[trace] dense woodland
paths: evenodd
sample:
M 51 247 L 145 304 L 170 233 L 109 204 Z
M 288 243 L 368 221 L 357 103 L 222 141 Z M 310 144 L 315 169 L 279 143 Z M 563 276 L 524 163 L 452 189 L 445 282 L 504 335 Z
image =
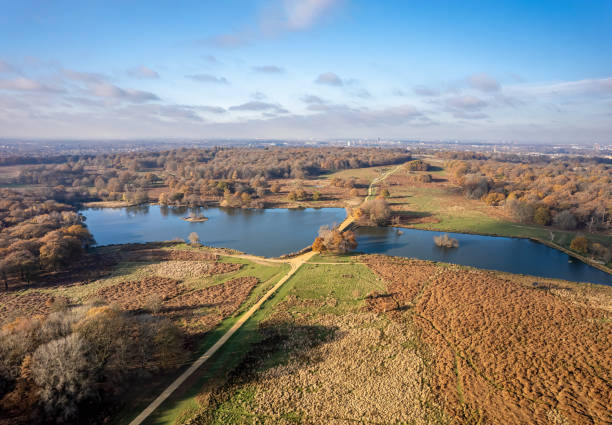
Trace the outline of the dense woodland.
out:
M 596 159 L 582 158 L 568 158 L 551 161 L 548 157 L 537 159 L 526 157 L 521 162 L 514 155 L 506 159 L 502 158 L 454 159 L 447 162 L 453 181 L 463 187 L 466 196 L 473 199 L 481 199 L 489 205 L 504 205 L 518 221 L 548 226 L 553 225 L 565 230 L 584 229 L 588 231 L 606 230 L 612 228 L 612 165 Z
M 0 192 L 0 275 L 7 290 L 9 276 L 18 276 L 23 282 L 31 282 L 39 273 L 52 272 L 78 260 L 85 249 L 94 243 L 94 239 L 84 225 L 84 218 L 76 212 L 76 206 L 64 203 L 80 199 L 80 194 L 61 190 L 51 190 L 40 193 L 28 191 L 20 192 L 3 188 Z
M 179 205 L 205 205 L 211 201 L 220 202 L 224 199 L 227 206 L 239 206 L 262 207 L 262 202 L 251 202 L 276 189 L 269 181 L 280 179 L 302 179 L 344 169 L 400 163 L 411 158 L 404 150 L 368 148 L 353 149 L 339 148 L 268 148 L 264 149 L 232 148 L 186 149 L 182 148 L 170 151 L 76 157 L 64 163 L 26 166 L 14 181 L 19 184 L 72 187 L 81 190 L 87 190 L 91 197 L 101 200 L 121 200 L 136 203 L 145 202 L 151 198 L 164 204 Z M 300 199 L 299 186 L 294 197 Z

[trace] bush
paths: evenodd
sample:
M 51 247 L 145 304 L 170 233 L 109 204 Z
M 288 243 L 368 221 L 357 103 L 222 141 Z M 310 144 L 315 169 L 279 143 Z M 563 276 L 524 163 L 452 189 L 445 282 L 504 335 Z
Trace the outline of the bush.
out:
M 437 246 L 445 248 L 457 248 L 459 245 L 458 240 L 454 238 L 450 238 L 447 233 L 443 235 L 435 236 L 434 237 L 434 242 Z
M 498 206 L 502 204 L 505 200 L 505 194 L 496 192 L 492 192 L 485 196 L 484 201 L 487 205 L 496 206 Z

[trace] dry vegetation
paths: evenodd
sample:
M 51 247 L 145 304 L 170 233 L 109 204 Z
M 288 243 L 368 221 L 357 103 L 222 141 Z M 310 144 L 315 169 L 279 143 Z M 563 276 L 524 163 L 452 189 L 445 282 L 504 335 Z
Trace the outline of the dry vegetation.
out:
M 165 244 L 147 244 L 103 249 L 105 255 L 115 258 L 118 265 L 109 269 L 110 275 L 94 281 L 39 283 L 36 288 L 0 293 L 0 423 L 12 424 L 65 422 L 74 423 L 85 420 L 82 412 L 86 412 L 87 423 L 104 423 L 122 404 L 127 382 L 131 388 L 137 388 L 151 381 L 160 370 L 174 370 L 186 360 L 185 354 L 196 349 L 203 336 L 244 305 L 256 286 L 274 276 L 282 268 L 252 264 L 245 261 L 235 262 L 202 248 L 196 249 Z M 63 358 L 70 359 L 74 367 L 61 369 L 53 376 L 43 373 L 40 365 L 58 369 L 56 363 Z M 101 362 L 99 368 L 93 357 L 100 349 L 112 357 L 112 364 Z M 61 331 L 46 331 L 59 326 Z
M 342 257 L 331 256 L 328 263 L 315 263 L 299 271 L 291 281 L 289 293 L 258 323 L 258 341 L 228 377 L 227 372 L 205 382 L 191 408 L 176 417 L 173 424 L 277 424 L 413 423 L 418 424 L 583 424 L 604 424 L 612 422 L 610 376 L 612 368 L 612 291 L 606 286 L 575 284 L 552 279 L 534 280 L 529 277 L 415 260 L 378 256 L 351 257 L 353 262 L 342 262 Z
M 447 413 L 459 423 L 483 421 L 487 423 L 554 423 L 551 418 L 563 418 L 571 423 L 609 423 L 612 419 L 609 407 L 612 403 L 609 374 L 612 369 L 610 310 L 611 293 L 608 288 L 560 284 L 558 290 L 554 281 L 534 285 L 521 282 L 522 278 L 453 266 L 446 268 L 415 260 L 402 260 L 376 256 L 364 258 L 366 264 L 389 283 L 388 294 L 396 306 L 388 316 L 402 322 L 407 314 L 413 316 L 423 342 L 436 351 L 433 361 L 433 390 Z M 376 311 L 380 306 L 373 302 L 370 307 Z

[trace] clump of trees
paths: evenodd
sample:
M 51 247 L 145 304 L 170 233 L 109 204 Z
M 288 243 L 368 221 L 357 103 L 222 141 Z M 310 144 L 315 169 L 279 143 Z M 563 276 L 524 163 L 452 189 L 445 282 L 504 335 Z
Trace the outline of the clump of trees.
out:
M 448 233 L 443 235 L 433 236 L 434 242 L 435 244 L 440 247 L 447 248 L 456 248 L 460 245 L 457 239 L 449 237 Z
M 0 408 L 15 415 L 23 415 L 32 412 L 28 423 L 75 423 L 83 416 L 90 421 L 104 404 L 122 393 L 128 380 L 161 369 L 173 368 L 186 360 L 181 331 L 167 319 L 146 315 L 130 315 L 118 309 L 105 305 L 93 304 L 56 311 L 45 318 L 37 317 L 19 318 L 3 326 L 0 331 Z
M 566 230 L 584 229 L 590 232 L 612 229 L 612 165 L 595 158 L 579 157 L 554 158 L 511 155 L 465 153 L 453 155 L 449 153 L 438 154 L 450 159 L 445 165 L 450 171 L 452 181 L 463 188 L 466 197 L 473 199 L 481 199 L 488 204 L 496 206 L 505 205 L 511 215 L 518 221 L 556 227 Z
M 387 201 L 383 198 L 377 198 L 365 202 L 359 207 L 351 211 L 351 214 L 358 220 L 371 225 L 382 226 L 386 225 L 388 223 L 391 216 L 391 210 Z
M 313 241 L 312 250 L 316 252 L 328 252 L 342 254 L 347 253 L 353 250 L 357 247 L 357 242 L 354 233 L 351 231 L 340 232 L 339 230 L 330 228 L 329 226 L 322 226 L 319 230 L 318 237 Z
M 0 191 L 0 275 L 7 290 L 9 277 L 14 277 L 26 282 L 31 282 L 36 275 L 43 271 L 54 271 L 78 261 L 82 252 L 96 242 L 84 224 L 84 217 L 77 213 L 74 206 L 56 201 L 34 192 L 20 192 L 4 189 Z
M 423 160 L 417 159 L 418 160 L 413 160 L 406 163 L 406 168 L 410 171 L 428 171 L 429 169 L 429 165 L 425 162 Z

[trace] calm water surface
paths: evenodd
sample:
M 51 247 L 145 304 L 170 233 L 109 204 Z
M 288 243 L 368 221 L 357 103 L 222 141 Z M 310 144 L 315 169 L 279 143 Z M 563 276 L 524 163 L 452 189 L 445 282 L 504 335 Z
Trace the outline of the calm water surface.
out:
M 379 228 L 359 228 L 356 232 L 359 245 L 358 250 L 367 253 L 375 253 L 445 262 L 522 274 L 563 279 L 573 281 L 599 283 L 612 285 L 612 276 L 577 260 L 560 251 L 527 239 L 499 237 L 452 233 L 447 234 L 459 241 L 459 248 L 440 248 L 433 243 L 433 236 L 444 233 L 413 229 Z M 396 230 L 400 230 L 404 233 L 399 235 Z
M 99 245 L 172 240 L 176 238 L 186 239 L 191 232 L 196 232 L 205 245 L 231 248 L 261 256 L 276 256 L 300 250 L 312 243 L 320 226 L 341 222 L 345 217 L 345 210 L 340 208 L 304 209 L 293 210 L 285 209 L 251 210 L 212 208 L 188 209 L 153 205 L 125 208 L 88 209 L 81 211 L 87 218 L 86 222 Z M 399 236 L 395 228 L 359 228 L 356 232 L 359 245 L 358 251 L 446 262 L 502 271 L 583 282 L 601 283 L 612 285 L 612 276 L 572 258 L 562 252 L 529 240 L 510 238 L 448 233 L 459 241 L 459 248 L 453 249 L 438 248 L 433 242 L 433 236 L 441 233 L 412 229 L 400 229 L 404 233 Z M 191 223 L 180 219 L 189 215 L 192 211 L 208 217 L 207 222 Z
M 301 209 L 271 209 L 261 210 L 239 209 L 163 207 L 152 205 L 124 208 L 85 209 L 80 212 L 87 217 L 86 223 L 99 245 L 160 241 L 165 241 L 177 238 L 186 239 L 191 232 L 196 232 L 203 244 L 211 246 L 230 248 L 256 255 L 267 256 L 277 256 L 297 251 L 311 244 L 321 225 L 330 225 L 341 222 L 347 216 L 343 208 Z M 204 222 L 187 222 L 181 218 L 188 216 L 193 211 L 210 219 Z

